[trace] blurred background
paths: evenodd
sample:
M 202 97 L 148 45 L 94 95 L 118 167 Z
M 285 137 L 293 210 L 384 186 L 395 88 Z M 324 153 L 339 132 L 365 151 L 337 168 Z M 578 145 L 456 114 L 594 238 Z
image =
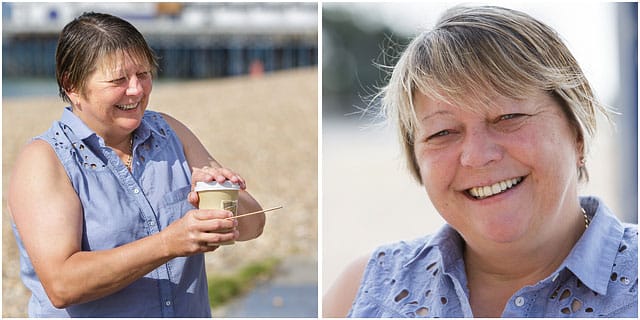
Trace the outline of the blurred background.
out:
M 228 77 L 250 73 L 255 74 L 293 68 L 317 65 L 317 6 L 313 3 L 180 3 L 176 2 L 92 3 L 2 3 L 3 28 L 3 76 L 10 79 L 3 87 L 9 95 L 21 90 L 38 90 L 32 85 L 17 89 L 12 86 L 22 85 L 22 78 L 42 78 L 48 85 L 55 74 L 54 54 L 59 31 L 74 18 L 86 11 L 107 12 L 132 22 L 145 37 L 148 43 L 161 58 L 159 74 L 159 79 Z
M 393 66 L 403 47 L 417 34 L 432 27 L 444 10 L 460 3 L 456 1 L 430 2 L 420 3 L 324 3 L 322 7 L 322 266 L 322 286 L 324 293 L 348 263 L 358 256 L 367 255 L 381 244 L 414 238 L 435 232 L 444 222 L 432 206 L 423 188 L 413 181 L 405 168 L 394 126 L 385 124 L 376 115 L 378 105 L 369 103 L 371 97 L 386 80 L 385 66 Z M 523 11 L 551 26 L 561 35 L 585 72 L 599 98 L 605 103 L 615 108 L 621 114 L 614 116 L 615 128 L 599 118 L 599 131 L 587 161 L 591 181 L 580 189 L 580 194 L 600 196 L 622 221 L 637 223 L 637 61 L 637 18 L 638 12 L 637 3 L 580 2 L 486 1 L 465 3 L 498 5 Z
M 318 223 L 318 69 L 318 7 L 316 3 L 241 3 L 170 3 L 125 2 L 111 3 L 12 3 L 2 2 L 2 92 L 3 202 L 2 317 L 26 317 L 28 293 L 19 278 L 18 255 L 6 206 L 6 188 L 12 166 L 19 151 L 31 138 L 43 132 L 60 116 L 65 105 L 57 96 L 54 55 L 58 34 L 64 25 L 85 11 L 111 13 L 127 20 L 140 30 L 159 57 L 160 66 L 149 104 L 150 109 L 168 113 L 185 123 L 200 139 L 217 160 L 243 175 L 252 194 L 265 208 L 283 205 L 284 209 L 269 213 L 263 235 L 258 239 L 220 248 L 206 257 L 212 307 L 214 317 L 318 317 L 317 237 Z

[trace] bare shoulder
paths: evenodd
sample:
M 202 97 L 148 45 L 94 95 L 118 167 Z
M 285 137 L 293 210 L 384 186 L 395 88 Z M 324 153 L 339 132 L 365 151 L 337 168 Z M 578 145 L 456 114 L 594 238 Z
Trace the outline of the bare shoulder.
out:
M 171 125 L 177 124 L 181 124 L 179 121 L 172 116 L 164 112 L 158 112 L 165 120 L 166 121 Z
M 198 139 L 192 131 L 183 123 L 172 116 L 166 113 L 159 113 L 165 120 L 176 134 L 184 146 L 185 148 L 185 153 L 193 144 L 199 145 L 200 143 Z
M 326 292 L 323 297 L 323 317 L 336 317 L 341 318 L 346 317 L 356 296 L 366 267 L 369 260 L 370 255 L 363 255 L 350 263 Z
M 215 162 L 198 137 L 183 123 L 171 116 L 165 113 L 160 113 L 180 140 L 182 144 L 187 161 L 190 167 L 201 167 L 206 165 L 210 165 L 211 161 Z
M 28 175 L 37 173 L 41 175 L 42 171 L 51 174 L 58 172 L 63 169 L 58 158 L 50 144 L 43 140 L 33 140 L 23 148 L 16 159 L 14 167 L 13 174 L 24 175 Z M 61 169 L 52 172 L 54 168 Z
M 62 196 L 62 197 L 75 195 L 69 179 L 61 163 L 52 147 L 46 141 L 40 140 L 33 140 L 24 147 L 16 159 L 10 178 L 8 197 L 8 202 L 11 214 L 22 212 L 21 208 L 28 207 L 39 201 L 29 196 L 35 194 L 48 194 L 53 197 Z M 56 190 L 55 194 L 47 190 Z
M 41 179 L 46 179 L 50 176 L 55 174 L 63 169 L 52 147 L 46 141 L 40 140 L 34 140 L 24 146 L 24 147 L 16 158 L 10 179 L 12 187 L 13 185 L 31 182 L 28 178 L 42 176 Z
M 193 133 L 189 130 L 187 126 L 180 121 L 175 118 L 167 113 L 159 112 L 159 113 L 163 118 L 169 125 L 178 136 L 180 139 L 184 141 L 185 135 L 193 135 Z
M 69 253 L 79 249 L 79 241 L 82 228 L 82 210 L 80 201 L 64 168 L 53 149 L 47 142 L 40 140 L 34 140 L 24 147 L 16 160 L 9 182 L 8 199 L 9 212 L 16 226 L 26 248 L 34 262 L 34 266 L 41 267 L 63 258 L 68 257 Z M 43 264 L 39 264 L 35 261 L 47 261 Z

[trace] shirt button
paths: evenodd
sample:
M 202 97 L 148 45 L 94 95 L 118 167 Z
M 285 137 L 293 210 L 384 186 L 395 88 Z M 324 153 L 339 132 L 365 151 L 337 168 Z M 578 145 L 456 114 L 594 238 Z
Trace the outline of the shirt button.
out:
M 155 227 L 155 221 L 150 221 L 149 220 L 148 225 L 153 227 L 154 225 Z
M 172 301 L 168 300 L 166 302 L 165 300 L 165 304 L 167 307 L 171 306 L 171 302 Z
M 140 192 L 138 188 L 136 188 L 133 190 L 134 194 L 138 194 Z
M 524 305 L 525 301 L 526 300 L 522 297 L 520 296 L 515 299 L 515 305 L 519 307 L 522 307 Z

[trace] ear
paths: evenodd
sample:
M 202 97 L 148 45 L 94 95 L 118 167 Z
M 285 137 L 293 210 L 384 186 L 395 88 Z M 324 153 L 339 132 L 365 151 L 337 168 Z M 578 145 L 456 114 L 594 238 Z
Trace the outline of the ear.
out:
M 74 89 L 70 89 L 72 90 L 65 90 L 66 95 L 73 101 L 75 102 L 80 96 L 78 92 Z
M 584 139 L 584 138 L 581 133 L 577 133 L 576 138 L 576 157 L 578 161 L 578 167 L 583 167 L 584 165 L 586 154 Z
M 80 93 L 77 88 L 74 88 L 71 84 L 69 78 L 69 74 L 65 73 L 62 78 L 62 83 L 64 90 L 65 93 L 71 102 L 73 107 L 74 106 L 79 103 Z
M 69 100 L 70 100 L 72 109 L 79 108 L 81 108 L 80 99 L 80 94 L 75 90 L 65 90 L 65 92 Z

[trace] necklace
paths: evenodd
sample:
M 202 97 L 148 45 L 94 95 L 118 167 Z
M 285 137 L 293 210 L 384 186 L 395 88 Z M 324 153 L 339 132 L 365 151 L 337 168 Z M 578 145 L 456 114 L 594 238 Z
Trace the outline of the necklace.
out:
M 585 228 L 586 230 L 589 226 L 590 222 L 590 220 L 584 209 L 584 208 L 581 207 L 582 214 L 584 218 L 585 224 Z
M 129 150 L 129 154 L 127 160 L 125 164 L 128 170 L 131 171 L 132 169 L 132 164 L 133 146 L 133 136 L 132 134 L 130 141 Z

